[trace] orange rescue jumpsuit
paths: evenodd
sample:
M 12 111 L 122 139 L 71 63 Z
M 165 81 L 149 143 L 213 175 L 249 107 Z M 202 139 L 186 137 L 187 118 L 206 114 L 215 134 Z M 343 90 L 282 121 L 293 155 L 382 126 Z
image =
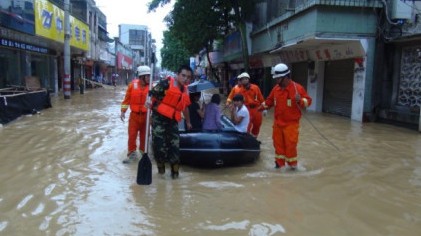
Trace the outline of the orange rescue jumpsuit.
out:
M 233 88 L 228 96 L 227 101 L 227 105 L 231 103 L 234 96 L 239 93 L 243 95 L 244 99 L 244 103 L 249 111 L 250 117 L 250 121 L 248 127 L 247 132 L 252 134 L 256 138 L 258 136 L 262 122 L 262 112 L 258 110 L 259 105 L 264 102 L 264 98 L 258 86 L 250 83 L 248 88 L 246 88 L 242 85 L 237 85 Z
M 140 140 L 139 145 L 140 152 L 144 152 L 146 129 L 146 122 L 147 108 L 145 107 L 145 103 L 147 98 L 148 90 L 149 92 L 148 83 L 142 86 L 139 79 L 134 79 L 129 85 L 127 89 L 125 97 L 121 105 L 121 112 L 125 113 L 129 107 L 131 111 L 129 119 L 128 132 L 128 156 L 131 152 L 136 151 L 136 142 L 138 135 Z
M 297 148 L 299 132 L 299 122 L 302 115 L 301 109 L 303 109 L 311 105 L 312 100 L 305 90 L 300 84 L 291 81 L 284 89 L 278 85 L 273 88 L 263 105 L 266 108 L 274 107 L 274 119 L 272 139 L 275 150 L 275 160 L 279 167 L 285 166 L 285 162 L 292 167 L 297 167 Z M 299 95 L 299 100 L 296 102 L 296 96 Z

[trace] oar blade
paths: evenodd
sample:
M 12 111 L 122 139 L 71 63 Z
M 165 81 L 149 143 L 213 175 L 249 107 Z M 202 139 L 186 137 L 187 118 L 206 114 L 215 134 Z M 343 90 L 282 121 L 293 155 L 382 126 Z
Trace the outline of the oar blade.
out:
M 150 185 L 152 182 L 152 164 L 150 159 L 147 153 L 144 153 L 142 157 L 138 164 L 137 179 L 137 184 L 140 185 Z

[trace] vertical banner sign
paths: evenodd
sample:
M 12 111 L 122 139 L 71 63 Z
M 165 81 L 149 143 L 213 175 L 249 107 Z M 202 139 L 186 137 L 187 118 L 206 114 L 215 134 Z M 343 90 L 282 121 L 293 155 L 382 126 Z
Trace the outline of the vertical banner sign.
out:
M 195 62 L 195 58 L 194 57 L 190 57 L 190 66 L 193 71 L 195 71 L 196 68 L 194 67 L 196 66 Z

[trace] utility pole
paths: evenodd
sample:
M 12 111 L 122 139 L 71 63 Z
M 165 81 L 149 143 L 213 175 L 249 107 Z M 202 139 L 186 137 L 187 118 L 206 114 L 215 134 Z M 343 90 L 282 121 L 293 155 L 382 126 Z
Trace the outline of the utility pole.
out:
M 70 6 L 70 0 L 64 0 L 64 33 L 65 31 L 64 40 L 64 74 L 63 85 L 64 99 L 70 99 L 71 91 L 70 67 L 70 39 L 71 35 L 70 30 L 70 18 L 69 14 Z

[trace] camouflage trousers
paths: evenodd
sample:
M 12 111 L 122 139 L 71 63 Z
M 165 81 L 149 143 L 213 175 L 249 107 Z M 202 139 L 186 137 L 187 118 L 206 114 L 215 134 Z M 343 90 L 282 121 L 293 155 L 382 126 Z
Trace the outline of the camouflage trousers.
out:
M 176 120 L 170 119 L 154 112 L 152 116 L 152 145 L 155 161 L 162 163 L 168 162 L 171 164 L 179 164 L 180 160 L 179 155 L 179 143 L 180 143 L 178 127 L 178 123 Z

